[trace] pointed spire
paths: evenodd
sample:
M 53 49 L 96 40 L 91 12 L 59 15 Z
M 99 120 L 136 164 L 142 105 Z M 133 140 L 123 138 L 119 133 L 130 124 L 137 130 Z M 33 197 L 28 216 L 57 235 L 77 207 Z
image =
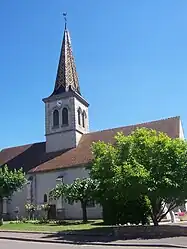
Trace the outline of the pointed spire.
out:
M 79 82 L 73 55 L 71 45 L 71 41 L 68 29 L 67 28 L 67 17 L 66 19 L 67 14 L 63 12 L 63 14 L 65 21 L 65 26 L 63 39 L 59 63 L 58 67 L 56 80 L 54 90 L 52 95 L 54 95 L 59 94 L 63 92 L 74 91 L 80 94 Z

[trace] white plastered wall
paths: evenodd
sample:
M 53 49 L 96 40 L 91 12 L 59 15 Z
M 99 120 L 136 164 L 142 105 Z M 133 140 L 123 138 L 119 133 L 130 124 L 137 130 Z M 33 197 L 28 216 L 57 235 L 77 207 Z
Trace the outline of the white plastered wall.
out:
M 40 173 L 36 175 L 37 193 L 37 204 L 39 205 L 43 203 L 44 195 L 45 193 L 49 193 L 50 190 L 56 186 L 56 181 L 57 177 L 62 176 L 63 176 L 63 180 L 65 184 L 70 184 L 77 178 L 84 178 L 88 177 L 88 171 L 83 167 L 74 167 L 76 168 L 71 168 L 59 171 L 54 171 L 47 173 Z M 69 204 L 64 202 L 65 214 L 66 218 L 69 219 L 81 219 L 82 217 L 82 211 L 80 203 L 74 203 L 73 205 L 69 205 Z M 94 207 L 89 207 L 87 208 L 88 218 L 90 219 L 94 219 L 101 218 L 102 214 L 102 209 L 99 205 Z
M 183 129 L 181 120 L 179 120 L 179 138 L 184 139 L 184 130 Z

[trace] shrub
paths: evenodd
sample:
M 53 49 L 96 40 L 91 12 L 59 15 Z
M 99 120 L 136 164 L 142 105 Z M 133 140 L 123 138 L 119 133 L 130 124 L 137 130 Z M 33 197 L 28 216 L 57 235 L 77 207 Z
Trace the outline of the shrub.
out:
M 41 218 L 37 223 L 38 224 L 49 224 L 51 222 L 49 220 L 45 218 Z
M 47 220 L 48 216 L 48 212 L 50 208 L 50 205 L 47 203 L 45 203 L 41 205 L 41 210 L 45 211 L 44 212 L 44 218 L 43 219 Z
M 25 208 L 28 214 L 28 218 L 30 221 L 31 217 L 32 216 L 33 216 L 36 209 L 35 205 L 31 203 L 26 203 L 25 206 Z
M 20 220 L 20 222 L 25 223 L 27 223 L 28 219 L 23 217 L 21 217 Z
M 113 225 L 118 224 L 127 224 L 127 223 L 139 225 L 137 224 L 142 223 L 142 225 L 149 224 L 150 222 L 149 217 L 150 219 L 150 205 L 146 197 L 140 197 L 136 200 L 128 201 L 124 202 L 124 200 L 117 201 L 111 200 L 106 201 L 103 206 L 103 219 L 105 224 Z

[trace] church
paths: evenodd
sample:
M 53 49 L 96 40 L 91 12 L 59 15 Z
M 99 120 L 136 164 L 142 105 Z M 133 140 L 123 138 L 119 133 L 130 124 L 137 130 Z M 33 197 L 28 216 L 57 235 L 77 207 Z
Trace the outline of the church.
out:
M 4 216 L 11 219 L 15 217 L 15 211 L 19 210 L 19 216 L 25 216 L 25 204 L 29 202 L 35 204 L 39 208 L 41 204 L 49 202 L 49 191 L 62 181 L 70 185 L 76 178 L 84 178 L 90 176 L 86 166 L 92 161 L 91 144 L 99 140 L 112 143 L 117 132 L 123 132 L 126 136 L 138 127 L 144 127 L 153 129 L 166 133 L 172 138 L 179 138 L 184 139 L 184 135 L 180 117 L 172 117 L 155 121 L 93 132 L 89 132 L 89 103 L 81 94 L 81 92 L 71 45 L 70 35 L 66 23 L 64 32 L 59 61 L 55 84 L 51 95 L 43 99 L 45 110 L 45 142 L 41 142 L 3 149 L 0 153 L 0 166 L 7 164 L 10 169 L 17 169 L 22 167 L 27 176 L 27 183 L 24 187 L 9 198 L 4 198 L 0 208 Z M 50 202 L 50 218 L 81 219 L 82 215 L 82 211 L 80 203 L 76 203 L 71 205 L 61 199 Z M 102 218 L 102 208 L 94 203 L 89 203 L 87 210 L 89 219 Z

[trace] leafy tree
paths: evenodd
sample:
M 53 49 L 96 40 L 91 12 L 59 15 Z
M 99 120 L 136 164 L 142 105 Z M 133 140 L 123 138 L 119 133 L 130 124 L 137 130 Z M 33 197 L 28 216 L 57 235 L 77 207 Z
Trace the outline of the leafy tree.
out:
M 22 170 L 23 169 L 15 170 L 17 169 L 11 170 L 9 170 L 7 166 L 7 165 L 0 167 L 0 201 L 2 201 L 6 196 L 7 198 L 9 197 L 16 191 L 22 187 L 26 181 L 25 176 L 25 175 Z
M 41 205 L 41 210 L 44 211 L 44 220 L 42 220 L 46 222 L 48 218 L 48 213 L 50 209 L 50 205 L 47 203 L 45 203 Z
M 158 225 L 158 222 L 162 220 L 165 215 L 176 207 L 184 202 L 187 197 L 187 142 L 180 139 L 173 139 L 167 136 L 166 134 L 149 129 L 143 128 L 135 130 L 130 136 L 125 136 L 122 134 L 118 134 L 115 138 L 115 144 L 113 145 L 100 142 L 94 144 L 93 147 L 94 161 L 91 170 L 91 177 L 99 182 L 98 200 L 101 204 L 112 197 L 119 200 L 120 198 L 124 201 L 135 200 L 140 196 L 147 196 L 151 206 L 151 215 L 154 225 Z M 167 204 L 168 211 L 164 213 L 164 207 Z
M 61 197 L 63 197 L 66 201 L 67 199 L 68 189 L 69 185 L 67 184 L 62 183 L 60 184 L 59 184 L 54 188 L 50 191 L 49 196 L 49 197 L 51 200 L 54 199 L 56 200 L 60 198 Z
M 117 199 L 116 200 L 115 195 L 113 199 L 109 199 L 104 202 L 103 203 L 103 219 L 105 224 L 109 225 L 124 224 L 129 224 L 127 223 L 139 225 L 141 222 L 143 226 L 150 223 L 149 216 L 150 218 L 150 206 L 148 202 L 147 204 L 147 198 L 144 197 L 146 196 L 140 196 L 140 197 L 133 200 L 122 199 Z
M 89 201 L 93 201 L 93 195 L 96 188 L 96 184 L 95 183 L 92 179 L 88 178 L 82 179 L 77 178 L 70 186 L 69 185 L 67 198 L 71 204 L 71 202 L 80 202 L 81 204 L 83 215 L 83 222 L 87 222 L 87 205 Z
M 136 191 L 136 185 L 138 181 L 137 179 L 131 179 L 131 183 L 134 183 L 129 186 L 127 182 L 124 182 L 127 173 L 123 166 L 121 168 L 119 165 L 119 156 L 115 147 L 110 144 L 106 144 L 103 142 L 98 142 L 93 145 L 94 162 L 90 169 L 91 178 L 98 181 L 98 185 L 95 198 L 96 198 L 97 202 L 101 204 L 103 208 L 103 219 L 106 224 L 118 224 L 133 223 L 139 224 L 141 221 L 143 225 L 144 224 L 148 223 L 149 208 L 149 204 L 145 201 L 145 197 L 140 195 Z
M 16 191 L 22 187 L 26 181 L 25 176 L 22 169 L 16 170 L 17 169 L 12 170 L 9 170 L 6 164 L 5 166 L 0 168 L 0 198 L 2 199 L 5 197 L 9 197 Z
M 32 216 L 33 219 L 34 213 L 36 210 L 36 206 L 34 204 L 30 203 L 26 203 L 25 205 L 25 209 L 28 214 L 28 219 L 30 220 Z
M 96 184 L 95 183 L 92 179 L 88 178 L 82 179 L 77 178 L 73 183 L 69 185 L 67 184 L 63 184 L 57 185 L 57 187 L 53 189 L 50 193 L 50 197 L 57 199 L 61 196 L 71 204 L 72 204 L 75 202 L 79 202 L 81 203 L 83 218 L 83 222 L 87 222 L 87 206 L 88 202 L 93 200 L 94 199 L 93 194 L 96 188 Z

